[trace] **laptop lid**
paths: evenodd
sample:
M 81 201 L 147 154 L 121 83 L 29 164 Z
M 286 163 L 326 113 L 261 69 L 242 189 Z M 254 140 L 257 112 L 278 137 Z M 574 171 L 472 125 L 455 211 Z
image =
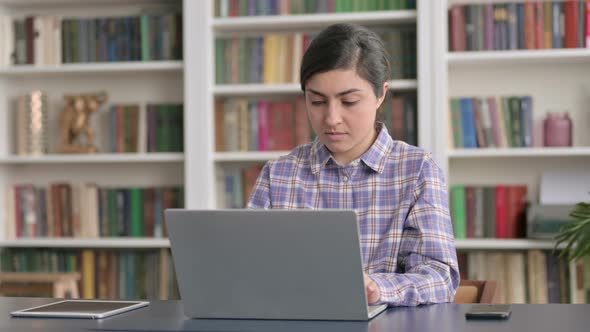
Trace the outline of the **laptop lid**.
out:
M 352 320 L 365 320 L 369 318 L 363 279 L 362 262 L 356 213 L 350 210 L 199 210 L 169 209 L 164 211 L 179 288 L 186 316 L 197 318 L 303 319 Z

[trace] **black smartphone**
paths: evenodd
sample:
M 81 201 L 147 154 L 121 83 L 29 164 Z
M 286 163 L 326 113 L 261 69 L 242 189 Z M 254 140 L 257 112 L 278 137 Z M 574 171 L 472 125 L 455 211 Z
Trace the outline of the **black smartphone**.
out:
M 510 317 L 511 311 L 511 306 L 508 304 L 476 304 L 471 307 L 466 313 L 466 319 L 506 319 Z

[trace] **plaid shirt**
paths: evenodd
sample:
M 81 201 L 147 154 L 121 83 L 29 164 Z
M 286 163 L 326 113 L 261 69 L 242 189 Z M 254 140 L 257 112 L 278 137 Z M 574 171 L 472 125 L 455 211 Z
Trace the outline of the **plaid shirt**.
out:
M 345 166 L 338 165 L 326 147 L 317 140 L 294 149 L 289 155 L 267 162 L 260 175 L 248 203 L 248 208 L 281 209 L 319 209 L 323 208 L 354 209 L 359 217 L 360 237 L 364 269 L 381 289 L 381 302 L 393 305 L 409 306 L 427 303 L 451 302 L 459 283 L 459 273 L 446 187 L 441 170 L 424 150 L 392 139 L 384 125 L 378 124 L 379 134 L 372 146 L 358 159 Z

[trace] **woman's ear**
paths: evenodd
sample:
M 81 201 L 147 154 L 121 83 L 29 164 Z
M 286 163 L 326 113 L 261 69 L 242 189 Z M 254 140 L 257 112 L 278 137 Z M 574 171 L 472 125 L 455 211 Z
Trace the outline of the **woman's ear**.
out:
M 389 84 L 387 81 L 383 83 L 383 91 L 382 96 L 378 99 L 377 108 L 379 108 L 385 99 L 385 98 L 387 95 L 389 88 Z

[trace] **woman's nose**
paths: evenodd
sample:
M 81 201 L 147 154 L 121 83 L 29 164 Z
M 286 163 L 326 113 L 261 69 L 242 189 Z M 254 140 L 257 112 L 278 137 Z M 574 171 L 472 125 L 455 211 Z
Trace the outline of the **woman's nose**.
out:
M 336 103 L 329 103 L 327 108 L 326 109 L 325 119 L 324 117 L 325 123 L 329 126 L 334 126 L 338 124 L 342 121 L 341 114 L 341 110 Z

